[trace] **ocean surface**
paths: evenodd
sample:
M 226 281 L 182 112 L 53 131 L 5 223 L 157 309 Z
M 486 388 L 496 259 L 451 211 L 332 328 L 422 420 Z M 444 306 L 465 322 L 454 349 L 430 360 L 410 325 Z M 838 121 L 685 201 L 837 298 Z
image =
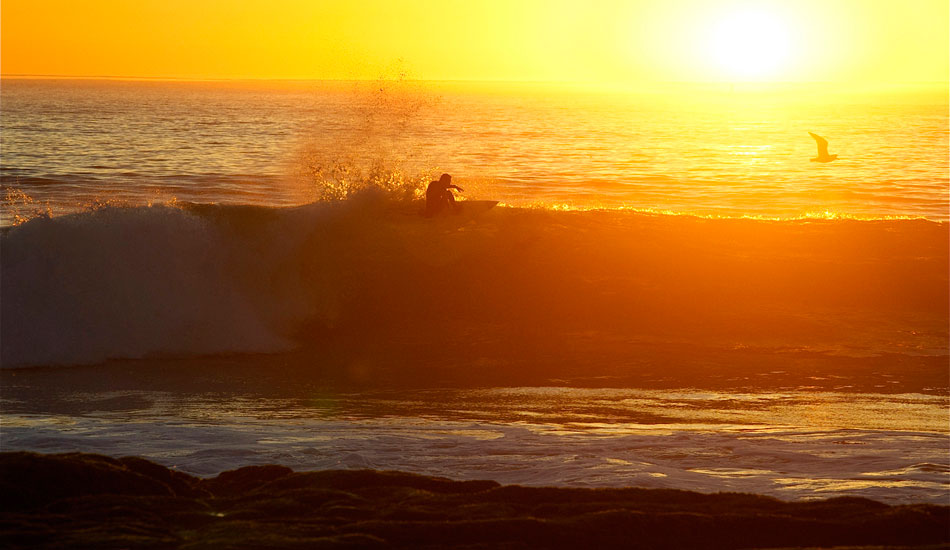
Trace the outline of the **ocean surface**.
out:
M 205 83 L 27 80 L 5 79 L 2 86 L 3 185 L 24 193 L 56 214 L 111 200 L 137 204 L 172 200 L 275 206 L 297 204 L 318 198 L 333 169 L 368 172 L 452 173 L 468 194 L 512 204 L 591 208 L 606 207 L 736 216 L 792 217 L 829 215 L 921 217 L 948 220 L 948 90 L 845 92 L 830 86 L 789 86 L 766 90 L 731 86 L 666 86 L 637 91 L 601 91 L 528 84 L 422 83 L 405 81 L 289 83 Z M 839 160 L 829 164 L 807 162 L 818 150 L 808 131 L 826 137 Z M 3 223 L 9 225 L 13 214 L 7 207 Z
M 298 469 L 377 468 L 533 485 L 671 487 L 706 491 L 749 491 L 795 500 L 854 494 L 891 502 L 947 502 L 950 497 L 948 209 L 948 104 L 946 90 L 846 92 L 823 87 L 667 87 L 631 92 L 514 84 L 419 83 L 406 81 L 293 83 L 63 81 L 5 79 L 0 86 L 0 178 L 4 196 L 0 245 L 0 444 L 3 450 L 82 451 L 141 456 L 203 476 L 248 464 L 282 463 Z M 487 213 L 418 217 L 426 182 L 451 172 L 465 199 L 501 201 Z M 825 136 L 840 160 L 825 165 L 808 161 L 817 152 L 809 131 Z

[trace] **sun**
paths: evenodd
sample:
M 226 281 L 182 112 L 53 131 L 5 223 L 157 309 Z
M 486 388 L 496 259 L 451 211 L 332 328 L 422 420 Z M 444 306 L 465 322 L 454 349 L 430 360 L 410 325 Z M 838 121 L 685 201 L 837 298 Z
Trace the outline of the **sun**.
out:
M 783 70 L 787 68 L 791 52 L 791 34 L 786 22 L 778 14 L 762 11 L 748 10 L 734 12 L 724 16 L 711 27 L 706 52 L 723 77 L 732 80 L 765 80 L 781 76 Z

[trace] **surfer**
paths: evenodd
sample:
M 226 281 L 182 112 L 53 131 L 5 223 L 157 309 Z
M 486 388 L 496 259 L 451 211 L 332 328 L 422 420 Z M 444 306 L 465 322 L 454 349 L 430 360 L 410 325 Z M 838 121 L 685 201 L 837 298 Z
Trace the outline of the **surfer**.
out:
M 451 184 L 451 176 L 445 173 L 441 175 L 439 180 L 430 182 L 427 188 L 426 195 L 425 217 L 432 217 L 447 208 L 452 211 L 456 211 L 457 207 L 454 196 L 450 189 L 456 189 L 462 193 L 463 189 L 457 185 Z

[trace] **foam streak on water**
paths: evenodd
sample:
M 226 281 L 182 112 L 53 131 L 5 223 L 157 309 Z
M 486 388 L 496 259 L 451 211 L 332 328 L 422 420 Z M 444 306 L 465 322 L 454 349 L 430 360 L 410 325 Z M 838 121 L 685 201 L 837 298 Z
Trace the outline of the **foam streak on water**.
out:
M 734 394 L 707 391 L 591 390 L 572 388 L 505 388 L 470 391 L 441 390 L 392 394 L 341 394 L 310 401 L 132 392 L 73 395 L 70 415 L 59 403 L 60 414 L 36 416 L 41 405 L 8 403 L 4 423 L 4 448 L 49 452 L 84 451 L 120 456 L 134 453 L 192 474 L 207 475 L 249 464 L 281 463 L 297 469 L 395 469 L 460 479 L 492 479 L 505 483 L 583 487 L 631 486 L 762 493 L 790 500 L 859 495 L 892 503 L 929 502 L 945 504 L 950 478 L 950 465 L 946 453 L 945 397 L 917 395 L 856 395 L 802 392 Z

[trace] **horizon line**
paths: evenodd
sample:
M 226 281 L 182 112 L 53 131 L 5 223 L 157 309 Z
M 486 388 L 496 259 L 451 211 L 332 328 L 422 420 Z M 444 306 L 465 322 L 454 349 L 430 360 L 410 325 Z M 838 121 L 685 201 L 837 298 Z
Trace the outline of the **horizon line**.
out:
M 25 79 L 98 80 L 173 82 L 351 82 L 395 81 L 401 80 L 411 82 L 439 82 L 545 84 L 604 86 L 671 85 L 697 84 L 731 86 L 740 85 L 813 85 L 817 84 L 855 86 L 937 86 L 950 87 L 950 81 L 862 81 L 850 83 L 831 81 L 723 81 L 701 80 L 689 81 L 685 80 L 620 82 L 614 81 L 542 80 L 478 79 L 437 79 L 411 78 L 397 79 L 381 77 L 348 78 L 286 77 L 190 77 L 156 76 L 102 75 L 76 75 L 33 73 L 0 73 L 0 78 Z

